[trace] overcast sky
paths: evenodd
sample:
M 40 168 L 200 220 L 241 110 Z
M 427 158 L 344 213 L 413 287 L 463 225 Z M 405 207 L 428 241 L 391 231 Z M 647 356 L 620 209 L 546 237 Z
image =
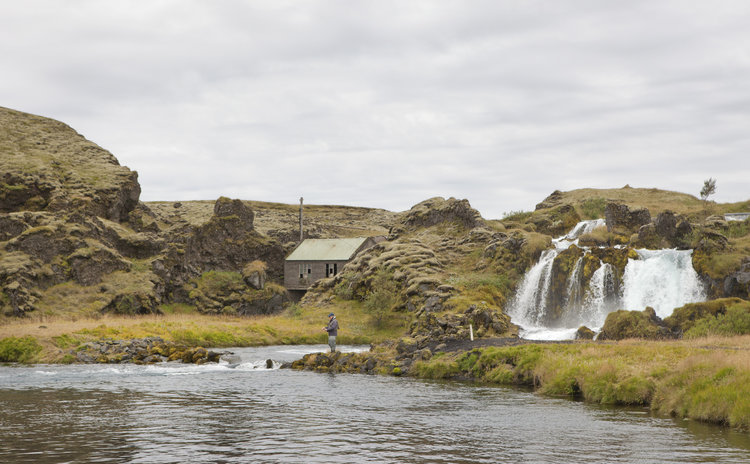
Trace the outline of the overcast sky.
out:
M 503 1 L 342 1 L 0 0 L 0 105 L 61 120 L 106 149 L 139 175 L 143 200 L 214 199 L 222 195 L 236 198 L 294 203 L 303 195 L 306 203 L 368 206 L 400 211 L 433 196 L 465 198 L 487 218 L 501 218 L 504 212 L 530 210 L 555 189 L 634 187 L 655 187 L 698 195 L 705 178 L 717 178 L 717 202 L 750 199 L 750 1 Z

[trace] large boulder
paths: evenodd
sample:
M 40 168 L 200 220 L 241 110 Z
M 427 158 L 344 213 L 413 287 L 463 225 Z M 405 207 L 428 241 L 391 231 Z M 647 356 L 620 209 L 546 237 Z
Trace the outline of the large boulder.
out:
M 609 202 L 605 208 L 605 218 L 608 231 L 622 231 L 635 232 L 642 226 L 651 223 L 651 216 L 647 208 L 636 209 L 631 211 L 627 205 L 613 202 Z
M 664 322 L 656 314 L 654 308 L 648 307 L 643 311 L 635 311 L 619 310 L 608 314 L 598 338 L 598 340 L 619 340 L 631 338 L 650 339 L 664 339 L 675 338 L 675 335 Z

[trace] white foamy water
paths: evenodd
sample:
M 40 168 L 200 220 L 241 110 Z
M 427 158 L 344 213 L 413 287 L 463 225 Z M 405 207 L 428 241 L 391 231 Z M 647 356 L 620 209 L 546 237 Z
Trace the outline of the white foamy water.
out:
M 604 219 L 580 222 L 567 234 L 553 240 L 554 248 L 543 252 L 539 260 L 525 275 L 509 308 L 512 321 L 522 327 L 521 334 L 524 338 L 543 340 L 566 339 L 574 338 L 577 328 L 584 325 L 596 331 L 600 329 L 609 313 L 618 309 L 642 310 L 649 306 L 653 307 L 658 315 L 663 318 L 669 316 L 675 308 L 691 302 L 705 301 L 705 288 L 692 266 L 692 250 L 636 250 L 640 259 L 629 259 L 620 281 L 613 266 L 602 261 L 586 286 L 582 286 L 582 257 L 577 261 L 568 278 L 563 313 L 557 320 L 558 327 L 548 327 L 543 324 L 550 319 L 549 289 L 553 278 L 553 264 L 558 255 L 573 244 L 577 244 L 580 236 L 604 225 Z M 591 253 L 588 248 L 582 247 L 585 255 Z
M 647 306 L 653 307 L 660 318 L 671 316 L 673 309 L 688 303 L 705 300 L 704 287 L 692 265 L 692 250 L 675 250 L 671 249 L 655 250 L 636 250 L 641 259 L 637 260 L 629 259 L 623 278 L 623 286 L 622 309 L 633 310 L 642 310 Z

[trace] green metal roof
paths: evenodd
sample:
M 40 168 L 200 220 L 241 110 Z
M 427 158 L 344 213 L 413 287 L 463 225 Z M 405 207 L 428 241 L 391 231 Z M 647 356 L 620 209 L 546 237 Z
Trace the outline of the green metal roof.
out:
M 362 237 L 358 238 L 330 239 L 306 239 L 285 259 L 288 261 L 334 261 L 349 260 L 357 250 L 367 239 L 367 237 Z

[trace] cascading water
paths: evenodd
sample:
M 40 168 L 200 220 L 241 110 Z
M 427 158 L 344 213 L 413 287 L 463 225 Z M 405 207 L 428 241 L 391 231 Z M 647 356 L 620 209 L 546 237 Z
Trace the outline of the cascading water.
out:
M 641 259 L 637 260 L 629 260 L 623 278 L 623 292 L 622 303 L 624 309 L 633 310 L 641 310 L 647 306 L 653 307 L 659 317 L 663 318 L 669 316 L 675 308 L 691 302 L 705 300 L 704 287 L 692 265 L 692 250 L 675 250 L 671 249 L 657 250 L 644 250 L 636 250 Z
M 692 266 L 692 250 L 635 250 L 639 259 L 628 258 L 623 270 L 624 257 L 617 268 L 609 261 L 613 260 L 611 252 L 627 254 L 628 250 L 620 247 L 615 250 L 603 248 L 598 249 L 578 246 L 578 238 L 606 224 L 603 219 L 580 222 L 566 235 L 553 240 L 554 248 L 543 252 L 538 262 L 527 271 L 509 308 L 512 321 L 522 327 L 521 335 L 526 338 L 537 339 L 573 339 L 576 331 L 581 324 L 598 331 L 603 324 L 607 314 L 617 309 L 642 310 L 647 306 L 652 306 L 660 317 L 666 317 L 676 308 L 687 303 L 705 300 L 704 287 Z M 566 268 L 556 264 L 556 259 L 562 259 L 561 253 L 577 256 L 575 263 Z M 553 282 L 566 282 L 562 289 Z M 552 290 L 554 284 L 558 286 L 556 292 Z M 573 244 L 577 247 L 566 252 Z

